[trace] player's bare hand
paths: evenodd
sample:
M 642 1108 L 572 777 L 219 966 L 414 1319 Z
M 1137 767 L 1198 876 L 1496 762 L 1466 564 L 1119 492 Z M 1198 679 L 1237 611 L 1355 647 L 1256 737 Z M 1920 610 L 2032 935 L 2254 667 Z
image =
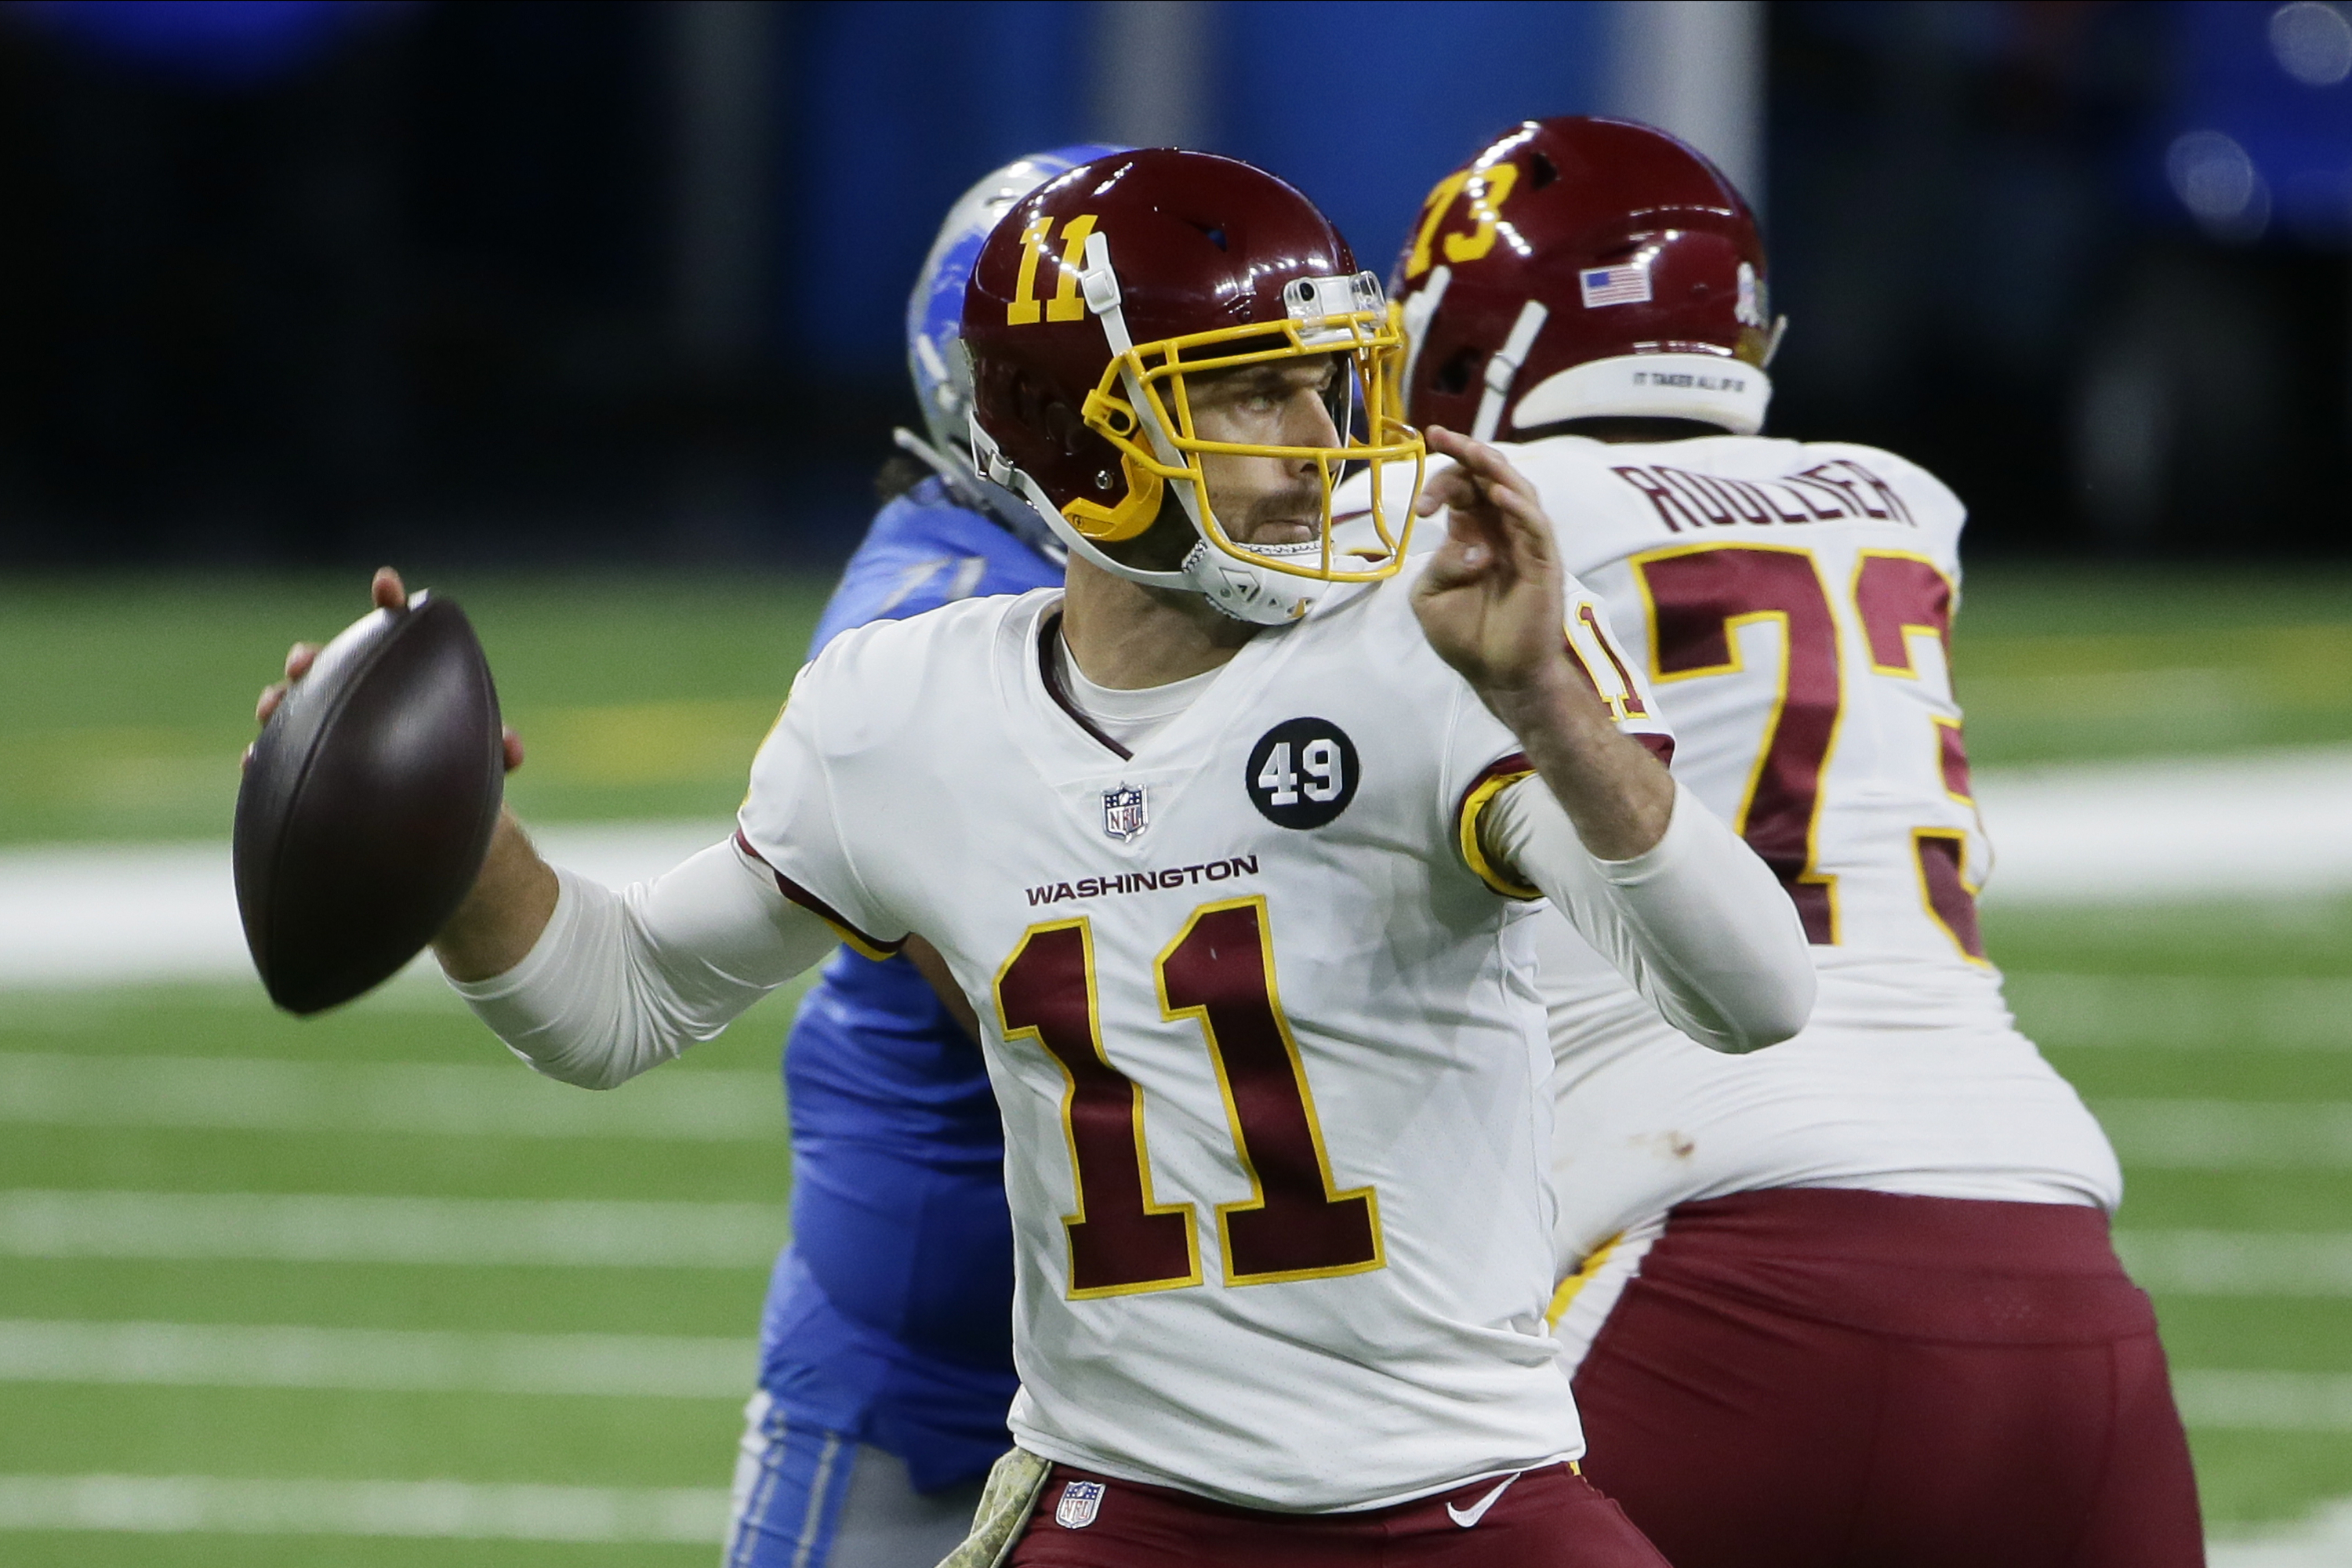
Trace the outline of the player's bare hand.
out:
M 1567 681 L 1563 576 L 1551 529 L 1533 486 L 1491 447 L 1433 425 L 1424 432 L 1429 447 L 1455 460 L 1427 483 L 1415 508 L 1423 517 L 1445 510 L 1448 535 L 1414 587 L 1413 606 L 1430 645 L 1493 706 L 1556 690 Z
M 299 641 L 290 647 L 284 664 L 284 679 L 265 688 L 257 701 L 256 724 L 266 724 L 284 701 L 293 684 L 310 672 L 323 645 Z M 379 567 L 371 581 L 371 599 L 376 608 L 399 609 L 407 604 L 407 595 L 403 579 L 394 567 Z M 501 729 L 505 768 L 509 773 L 520 766 L 525 757 L 521 739 L 510 726 Z M 252 760 L 252 747 L 248 745 L 241 760 L 241 766 Z
M 320 649 L 320 645 L 299 641 L 289 648 L 284 663 L 284 679 L 263 689 L 257 700 L 255 716 L 257 724 L 264 724 L 281 705 L 292 684 L 308 673 Z

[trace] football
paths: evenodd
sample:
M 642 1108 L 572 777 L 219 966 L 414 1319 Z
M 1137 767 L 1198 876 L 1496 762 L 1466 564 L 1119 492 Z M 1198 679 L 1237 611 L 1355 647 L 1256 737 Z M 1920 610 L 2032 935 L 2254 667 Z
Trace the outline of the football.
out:
M 487 661 L 468 620 L 455 601 L 419 592 L 401 609 L 376 609 L 330 642 L 265 725 L 245 771 L 236 807 L 233 858 L 238 906 L 251 956 L 273 1002 L 295 1015 L 313 1015 L 354 998 L 393 975 L 427 943 L 467 893 L 483 861 L 502 801 L 504 771 L 499 706 Z

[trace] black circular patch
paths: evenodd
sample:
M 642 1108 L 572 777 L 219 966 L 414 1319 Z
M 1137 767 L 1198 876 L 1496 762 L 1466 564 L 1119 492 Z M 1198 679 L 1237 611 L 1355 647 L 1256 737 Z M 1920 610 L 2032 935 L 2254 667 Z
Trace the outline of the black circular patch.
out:
M 1249 756 L 1244 784 L 1253 804 L 1265 818 L 1286 829 L 1312 829 L 1328 824 L 1344 812 L 1356 793 L 1360 772 L 1357 751 L 1339 727 L 1324 718 L 1305 717 L 1287 721 L 1268 731 L 1255 745 Z

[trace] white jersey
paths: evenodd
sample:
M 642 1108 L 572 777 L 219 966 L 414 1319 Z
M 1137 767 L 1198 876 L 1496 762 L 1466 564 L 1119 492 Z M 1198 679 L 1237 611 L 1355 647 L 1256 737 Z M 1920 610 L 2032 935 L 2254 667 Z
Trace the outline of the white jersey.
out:
M 2014 1027 L 1978 932 L 1974 896 L 1991 868 L 1991 849 L 1973 803 L 1948 658 L 1964 510 L 1946 486 L 1903 458 L 1868 447 L 1724 436 L 1639 446 L 1558 437 L 1504 448 L 1540 490 L 1571 573 L 1605 600 L 1612 626 L 1643 673 L 1678 737 L 1674 773 L 1771 864 L 1806 922 L 1821 983 L 1811 1025 L 1795 1038 L 1748 1058 L 1718 1057 L 1669 1030 L 1561 920 L 1541 921 L 1542 978 L 1559 1066 L 1556 1163 L 1563 1263 L 1570 1267 L 1607 1238 L 1685 1201 L 1783 1185 L 1843 1186 L 1932 1196 L 2116 1205 L 2121 1177 L 2111 1148 L 2073 1090 Z
M 809 667 L 754 765 L 742 836 L 797 897 L 872 950 L 919 931 L 975 1002 L 1007 1138 L 1006 1180 L 1016 1237 L 1015 1354 L 1023 1383 L 1009 1420 L 1023 1447 L 1076 1466 L 1260 1507 L 1317 1511 L 1371 1507 L 1581 1451 L 1577 1418 L 1543 1317 L 1553 1282 L 1549 1042 L 1527 934 L 1536 906 L 1498 896 L 1462 851 L 1462 814 L 1527 767 L 1512 738 L 1425 644 L 1402 580 L 1336 593 L 1304 621 L 1253 638 L 1185 711 L 1126 752 L 1066 704 L 1050 659 L 1059 595 L 973 601 L 845 633 Z

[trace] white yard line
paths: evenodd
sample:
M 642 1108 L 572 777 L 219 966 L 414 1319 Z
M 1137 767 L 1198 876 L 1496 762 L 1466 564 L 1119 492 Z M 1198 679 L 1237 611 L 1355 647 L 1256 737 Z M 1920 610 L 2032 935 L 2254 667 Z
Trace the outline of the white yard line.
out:
M 1997 854 L 1988 898 L 2015 903 L 2333 893 L 2352 887 L 2352 748 L 2332 747 L 2246 752 L 2205 759 L 2170 759 L 1984 772 L 1976 780 L 1978 798 Z
M 755 1345 L 748 1339 L 588 1334 L 527 1334 L 153 1322 L 54 1321 L 0 1319 L 0 1383 L 46 1383 L 516 1394 L 742 1399 L 751 1388 L 757 1371 Z
M 0 1382 L 641 1397 L 737 1398 L 750 1386 L 755 1371 L 753 1346 L 745 1339 L 576 1333 L 540 1334 L 322 1328 L 304 1326 L 0 1320 Z M 2352 1374 L 2184 1368 L 2174 1371 L 2174 1386 L 2184 1418 L 2190 1426 L 2313 1432 L 2352 1432 Z
M 2352 1051 L 2352 981 L 2314 978 L 2081 974 L 2008 969 L 2004 973 L 2004 992 L 2029 1033 L 2043 1045 L 2086 1047 Z
M 0 1122 L 73 1126 L 209 1128 L 287 1131 L 355 1131 L 533 1138 L 611 1138 L 772 1143 L 783 1131 L 781 1087 L 774 1073 L 746 1070 L 672 1071 L 647 1076 L 599 1094 L 540 1077 L 510 1059 L 477 1066 L 0 1052 Z
M 50 1259 L 201 1260 L 498 1267 L 754 1268 L 767 1266 L 789 1229 L 782 1207 L 750 1204 L 32 1190 L 0 1190 L 0 1257 Z M 2214 1230 L 2133 1228 L 2117 1232 L 2117 1246 L 2137 1279 L 2149 1289 L 2191 1295 L 2352 1297 L 2352 1232 L 2247 1233 Z
M 2352 1374 L 2261 1371 L 2174 1369 L 2171 1379 L 2183 1420 L 2191 1426 L 2319 1433 L 2352 1433 Z
M 753 1269 L 768 1267 L 789 1233 L 784 1205 L 751 1204 L 79 1191 L 0 1190 L 0 1257 L 512 1267 Z
M 2126 1167 L 2212 1171 L 2352 1170 L 2352 1101 L 2263 1102 L 2200 1099 L 2101 1099 L 2089 1102 Z
M 727 1519 L 728 1493 L 719 1489 L 626 1489 L 568 1486 L 484 1485 L 453 1481 L 343 1481 L 173 1477 L 0 1475 L 0 1531 L 112 1531 L 348 1536 L 718 1545 Z
M 761 1071 L 714 1070 L 652 1075 L 603 1095 L 538 1079 L 519 1067 L 88 1056 L 32 1052 L 0 1052 L 0 1123 L 96 1127 L 162 1127 L 302 1132 L 341 1131 L 531 1138 L 592 1138 L 766 1142 L 781 1135 L 782 1118 L 776 1081 Z M 2092 1105 L 2126 1165 L 2201 1170 L 2352 1169 L 2352 1102 L 2105 1098 Z
M 87 984 L 131 980 L 213 980 L 252 976 L 236 910 L 227 843 L 205 843 L 65 846 L 0 851 L 0 985 Z M 652 822 L 551 827 L 534 836 L 550 858 L 594 879 L 619 886 L 655 874 L 727 836 L 732 826 L 725 822 Z
M 2352 1298 L 2352 1232 L 2254 1233 L 2191 1229 L 2123 1229 L 2115 1234 L 2116 1247 L 2136 1281 L 2149 1291 L 2197 1296 Z
M 537 1541 L 605 1543 L 718 1544 L 727 1518 L 728 1493 L 717 1489 L 631 1489 L 571 1486 L 488 1485 L 451 1480 L 417 1481 L 279 1479 L 108 1475 L 0 1475 L 0 1531 L 121 1532 Z M 2252 1539 L 2214 1541 L 2210 1549 L 2210 1568 L 2342 1568 L 2352 1560 L 2352 1500 L 2326 1506 L 2306 1523 Z
M 2208 1568 L 2344 1568 L 2352 1563 L 2352 1499 L 2343 1499 L 2323 1506 L 2305 1521 L 2291 1527 L 2209 1542 Z
M 486 1267 L 755 1268 L 766 1267 L 788 1233 L 782 1207 L 751 1204 L 26 1190 L 0 1190 L 0 1256 L 19 1258 L 299 1262 Z M 2187 1295 L 2314 1297 L 2352 1296 L 2352 1233 L 2126 1228 L 2116 1242 L 2136 1279 L 2150 1289 Z
M 2011 904 L 2334 892 L 2352 889 L 2352 748 L 2331 748 L 1979 773 L 1976 784 L 1998 855 L 1987 898 Z M 249 975 L 225 843 L 58 847 L 0 851 L 0 985 L 79 985 L 139 980 L 245 978 Z M 659 872 L 730 831 L 724 821 L 551 826 L 538 836 L 550 858 L 596 879 L 619 885 Z

